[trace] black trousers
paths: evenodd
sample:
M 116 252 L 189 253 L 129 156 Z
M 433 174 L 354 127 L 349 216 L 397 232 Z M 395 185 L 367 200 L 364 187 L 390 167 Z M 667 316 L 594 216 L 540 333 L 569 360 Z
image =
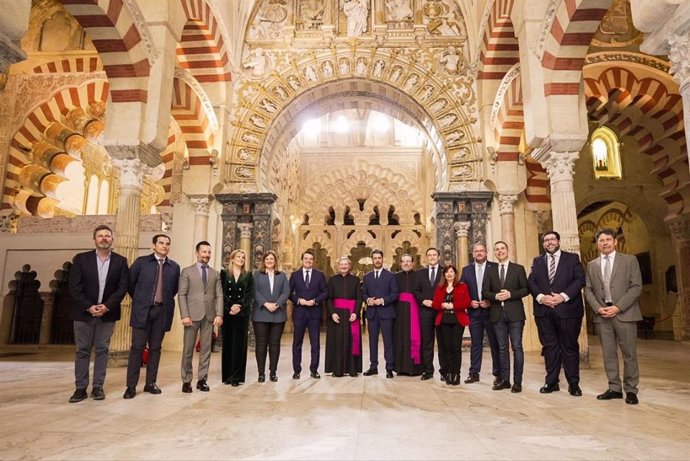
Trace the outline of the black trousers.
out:
M 464 331 L 464 326 L 457 323 L 442 323 L 438 328 L 438 332 L 440 344 L 439 354 L 444 356 L 445 361 L 443 373 L 459 375 L 461 367 L 461 356 L 462 338 Z
M 298 320 L 293 318 L 293 327 L 294 325 L 292 352 L 293 356 L 293 370 L 300 373 L 302 369 L 301 363 L 302 359 L 302 349 L 305 333 L 308 329 L 310 343 L 311 356 L 309 370 L 313 372 L 318 371 L 320 354 L 320 330 L 321 318 L 303 318 Z
M 272 375 L 276 373 L 280 352 L 280 343 L 285 324 L 285 322 L 278 323 L 266 322 L 253 322 L 255 336 L 256 346 L 255 345 L 258 374 L 263 376 L 265 373 L 266 357 L 268 352 L 269 360 L 269 371 Z
M 428 374 L 433 375 L 434 371 L 434 342 L 436 337 L 435 316 L 435 312 L 433 316 L 420 316 L 421 335 L 422 347 L 422 354 L 423 372 Z M 443 354 L 440 345 L 440 336 L 439 339 L 439 360 L 441 373 L 445 373 Z
M 471 359 L 469 373 L 479 375 L 482 367 L 484 334 L 488 337 L 492 362 L 492 373 L 495 377 L 501 375 L 498 341 L 495 333 L 494 326 L 491 322 L 487 311 L 486 315 L 477 315 L 470 317 L 470 322 L 469 329 L 471 337 Z
M 142 353 L 148 343 L 149 353 L 146 371 L 146 384 L 156 383 L 161 353 L 161 347 L 165 332 L 165 318 L 162 305 L 152 305 L 149 309 L 146 326 L 145 328 L 132 328 L 132 342 L 128 362 L 126 383 L 127 387 L 136 387 L 139 380 L 140 370 L 142 363 Z
M 547 310 L 544 316 L 535 317 L 540 341 L 542 345 L 542 353 L 544 357 L 546 371 L 545 384 L 558 384 L 561 367 L 563 367 L 566 379 L 569 384 L 579 384 L 579 347 L 578 340 L 582 322 L 582 318 L 561 318 L 551 310 Z

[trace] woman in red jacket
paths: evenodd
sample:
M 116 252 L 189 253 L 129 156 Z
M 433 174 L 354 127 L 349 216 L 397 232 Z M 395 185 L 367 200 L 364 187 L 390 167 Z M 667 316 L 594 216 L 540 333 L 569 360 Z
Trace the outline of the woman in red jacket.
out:
M 454 265 L 448 263 L 443 270 L 443 279 L 437 286 L 435 290 L 432 307 L 438 311 L 435 322 L 440 340 L 440 346 L 446 362 L 446 385 L 459 385 L 460 381 L 461 355 L 462 338 L 465 326 L 469 325 L 470 321 L 466 311 L 471 304 L 471 298 L 466 284 L 459 281 L 458 272 Z

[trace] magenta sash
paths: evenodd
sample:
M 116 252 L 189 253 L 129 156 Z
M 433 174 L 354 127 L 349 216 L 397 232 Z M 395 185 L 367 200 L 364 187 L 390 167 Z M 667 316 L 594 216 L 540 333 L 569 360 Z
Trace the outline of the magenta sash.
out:
M 410 304 L 410 320 L 411 356 L 414 364 L 421 364 L 421 333 L 420 320 L 419 307 L 414 296 L 410 293 L 405 292 L 399 294 L 399 300 Z
M 361 352 L 360 348 L 361 336 L 360 321 L 359 318 L 350 323 L 351 333 L 351 352 L 353 356 L 360 356 Z M 343 309 L 347 309 L 351 314 L 355 312 L 356 300 L 354 299 L 334 298 L 332 302 L 334 308 Z M 345 320 L 349 321 L 349 318 Z

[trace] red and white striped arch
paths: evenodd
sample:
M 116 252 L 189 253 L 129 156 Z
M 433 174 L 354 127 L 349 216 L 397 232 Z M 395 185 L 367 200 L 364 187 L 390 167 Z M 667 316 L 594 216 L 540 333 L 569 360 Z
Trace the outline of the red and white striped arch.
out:
M 478 79 L 500 80 L 512 66 L 519 62 L 519 46 L 510 16 L 513 6 L 514 0 L 493 0 L 489 8 L 489 14 L 485 25 L 479 52 L 479 64 Z
M 181 78 L 175 78 L 173 82 L 173 93 L 171 114 L 179 126 L 189 153 L 189 165 L 209 165 L 209 154 L 214 142 L 214 128 L 217 128 L 217 122 L 209 119 L 209 115 L 205 109 L 201 99 L 193 88 Z
M 563 95 L 578 95 L 580 86 L 582 69 L 592 38 L 603 18 L 612 4 L 612 0 L 563 0 L 558 5 L 551 22 L 545 21 L 545 37 L 542 46 L 541 64 L 547 70 L 544 86 L 545 97 Z
M 493 125 L 495 138 L 498 143 L 497 156 L 497 161 L 517 161 L 520 153 L 519 151 L 520 141 L 524 126 L 524 119 L 521 80 L 519 72 L 509 82 L 493 121 Z
M 148 38 L 148 32 L 140 30 L 132 13 L 122 0 L 61 0 L 65 8 L 88 33 L 103 62 L 103 68 L 109 80 L 112 101 L 116 103 L 138 102 L 146 104 L 148 97 L 148 78 L 153 59 L 150 58 L 152 43 L 145 43 L 144 35 Z
M 102 72 L 104 69 L 101 61 L 98 56 L 93 56 L 91 57 L 71 57 L 57 61 L 49 62 L 33 68 L 33 72 L 37 74 L 62 73 L 89 73 Z
M 667 73 L 654 69 L 648 68 L 647 72 L 633 72 L 625 67 L 605 63 L 585 67 L 584 72 L 585 94 L 590 117 L 598 121 L 599 125 L 606 125 L 615 129 L 621 138 L 625 136 L 635 139 L 641 152 L 650 156 L 654 164 L 652 172 L 659 177 L 666 191 L 662 194 L 669 206 L 668 216 L 690 213 L 690 175 L 684 131 L 682 98 L 679 93 L 678 86 Z
M 188 20 L 182 32 L 181 40 L 178 44 L 176 52 L 180 66 L 188 71 L 201 83 L 229 82 L 231 79 L 229 57 L 226 44 L 222 32 L 222 26 L 218 21 L 209 3 L 205 0 L 181 0 L 183 9 Z

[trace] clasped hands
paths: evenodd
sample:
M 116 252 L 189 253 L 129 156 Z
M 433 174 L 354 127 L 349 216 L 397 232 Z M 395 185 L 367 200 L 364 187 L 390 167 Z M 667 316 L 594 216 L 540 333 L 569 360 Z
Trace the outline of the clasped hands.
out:
M 503 301 L 508 300 L 511 298 L 511 294 L 508 290 L 504 289 L 501 289 L 496 295 L 496 300 L 499 301 Z
M 94 317 L 101 317 L 106 313 L 107 313 L 109 309 L 104 305 L 106 304 L 96 304 L 98 305 L 93 305 L 86 311 L 89 313 Z
M 298 301 L 298 305 L 305 307 L 311 307 L 316 305 L 316 301 L 314 299 L 310 300 L 302 299 L 304 298 L 299 298 Z
M 541 304 L 551 308 L 553 308 L 565 301 L 564 297 L 560 294 L 556 293 L 553 293 L 545 295 L 541 298 Z
M 191 317 L 185 317 L 181 319 L 181 323 L 186 327 L 189 327 L 193 325 L 193 321 L 192 321 Z M 220 316 L 216 316 L 213 322 L 213 326 L 219 327 L 222 326 L 223 322 L 223 318 Z
M 333 321 L 337 324 L 341 323 L 340 322 L 340 318 L 339 314 L 335 313 L 333 313 L 332 316 Z M 355 313 L 351 313 L 349 317 L 349 322 L 352 322 L 356 320 L 357 318 L 356 314 Z
M 367 306 L 380 306 L 385 304 L 385 302 L 383 298 L 379 298 L 369 297 L 371 298 L 367 298 L 366 302 Z
M 265 308 L 271 312 L 275 312 L 280 306 L 276 303 L 270 302 L 265 302 L 264 305 Z
M 471 303 L 471 308 L 477 309 L 478 308 L 487 308 L 491 305 L 489 301 L 485 299 L 481 300 L 483 301 L 472 300 Z
M 614 306 L 601 306 L 597 311 L 601 317 L 606 318 L 612 318 L 616 316 L 617 314 L 621 312 L 620 308 L 618 306 L 612 305 Z

